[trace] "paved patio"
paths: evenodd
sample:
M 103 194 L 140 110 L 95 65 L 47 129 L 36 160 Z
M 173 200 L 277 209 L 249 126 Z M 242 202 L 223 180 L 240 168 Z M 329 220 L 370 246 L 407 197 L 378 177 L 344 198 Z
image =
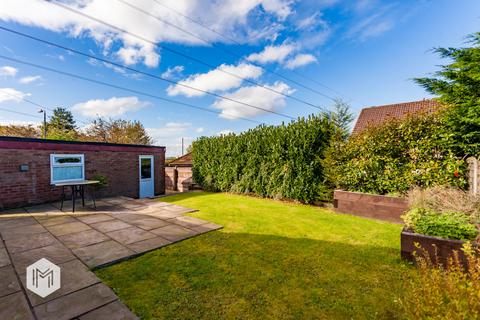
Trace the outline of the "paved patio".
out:
M 59 210 L 59 203 L 36 206 L 22 209 L 1 212 L 0 219 L 0 298 L 0 319 L 137 319 L 134 315 L 120 302 L 112 290 L 103 284 L 90 269 L 115 263 L 190 237 L 221 228 L 221 226 L 199 219 L 183 215 L 196 210 L 150 199 L 137 200 L 124 197 L 102 199 L 98 201 L 96 210 L 89 204 L 84 208 L 77 205 L 76 212 L 71 214 L 71 203 L 65 203 L 63 212 Z M 41 258 L 45 258 L 61 267 L 61 288 L 44 299 L 25 289 L 26 267 Z

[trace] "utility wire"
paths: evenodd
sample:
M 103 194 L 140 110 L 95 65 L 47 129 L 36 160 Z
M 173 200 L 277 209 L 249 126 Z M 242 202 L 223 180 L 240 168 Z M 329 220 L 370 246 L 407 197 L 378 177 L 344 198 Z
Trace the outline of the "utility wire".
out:
M 186 15 L 179 11 L 173 8 L 166 5 L 158 0 L 152 0 L 157 4 L 183 17 L 191 22 L 200 26 L 220 36 L 225 39 L 238 45 L 244 45 L 235 39 L 215 30 L 207 25 L 198 20 Z M 300 77 L 317 84 L 331 91 L 332 92 L 351 100 L 355 100 L 340 92 L 312 78 L 308 77 L 301 73 L 295 70 L 290 71 Z M 309 90 L 317 93 L 328 98 L 333 101 L 335 101 L 335 99 L 320 92 L 301 84 L 296 81 L 286 77 L 270 69 L 263 67 L 267 71 L 292 82 L 305 88 Z
M 106 82 L 101 81 L 79 75 L 40 65 L 17 59 L 1 55 L 0 54 L 0 59 L 2 59 L 37 68 L 63 75 L 74 78 L 93 83 L 125 91 L 159 100 L 183 106 L 216 114 L 221 114 L 223 113 L 217 111 L 201 107 L 190 104 L 169 99 L 141 91 L 120 86 Z M 262 123 L 255 120 L 241 117 L 236 117 L 236 118 L 255 123 Z M 229 116 L 226 112 L 222 114 Z
M 289 118 L 290 120 L 295 118 L 282 113 L 279 113 L 247 103 L 231 98 L 205 90 L 196 88 L 170 79 L 146 72 L 121 64 L 117 63 L 113 61 L 98 57 L 94 55 L 84 52 L 68 47 L 46 40 L 21 32 L 11 29 L 6 27 L 0 26 L 0 30 L 6 31 L 17 35 L 61 49 L 71 53 L 75 53 L 104 63 L 137 73 L 143 75 L 187 88 L 196 91 L 211 95 L 219 98 L 237 103 L 248 107 L 253 108 L 269 113 L 271 113 Z
M 19 95 L 13 94 L 4 90 L 0 88 L 0 92 L 2 92 L 2 93 L 19 99 L 23 101 L 33 105 L 49 111 L 52 112 L 54 112 L 54 110 L 31 100 L 25 98 Z M 89 123 L 82 120 L 77 120 L 80 122 L 84 124 L 88 125 Z M 25 113 L 21 113 L 19 114 L 28 115 Z
M 147 11 L 124 0 L 116 0 L 135 10 L 153 18 L 161 22 L 195 38 L 207 44 L 208 45 L 212 45 L 216 48 L 230 55 L 243 60 L 242 56 L 232 51 L 222 47 L 214 43 L 211 43 L 203 38 L 185 29 L 178 26 L 155 15 L 154 15 Z M 251 64 L 279 77 L 324 97 L 333 101 L 336 99 L 319 91 L 306 86 L 299 82 L 289 78 L 281 74 L 270 69 L 255 63 L 251 62 Z M 154 0 L 158 5 L 158 1 Z
M 31 114 L 21 112 L 8 109 L 0 107 L 0 110 L 7 112 L 8 112 L 21 115 L 31 117 L 38 119 L 42 119 L 43 118 L 39 116 L 35 116 Z
M 104 25 L 110 28 L 114 29 L 118 31 L 132 36 L 150 44 L 156 47 L 159 47 L 167 51 L 206 66 L 212 69 L 216 69 L 223 73 L 224 73 L 254 85 L 296 101 L 310 106 L 318 109 L 323 110 L 324 109 L 306 101 L 280 91 L 274 89 L 268 86 L 264 85 L 260 83 L 240 76 L 217 67 L 205 61 L 186 54 L 162 44 L 157 44 L 156 42 L 134 33 L 99 19 L 68 6 L 53 0 L 43 0 L 71 12 L 84 17 L 88 19 Z

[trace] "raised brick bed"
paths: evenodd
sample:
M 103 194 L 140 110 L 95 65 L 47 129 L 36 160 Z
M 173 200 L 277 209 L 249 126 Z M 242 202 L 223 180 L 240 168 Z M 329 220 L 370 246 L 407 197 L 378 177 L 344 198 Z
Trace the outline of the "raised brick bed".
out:
M 368 194 L 356 192 L 351 192 L 339 190 L 334 190 L 334 205 L 335 211 L 354 215 L 382 220 L 398 223 L 404 223 L 400 217 L 404 212 L 408 210 L 408 202 L 405 198 Z
M 458 252 L 458 257 L 464 266 L 466 266 L 466 258 L 462 250 L 461 251 L 464 242 L 459 240 L 453 240 L 424 235 L 412 232 L 408 230 L 403 230 L 401 234 L 401 257 L 410 261 L 415 262 L 415 258 L 414 251 L 418 257 L 419 256 L 425 257 L 428 255 L 432 262 L 437 262 L 441 264 L 446 265 L 449 259 L 454 257 L 454 252 Z

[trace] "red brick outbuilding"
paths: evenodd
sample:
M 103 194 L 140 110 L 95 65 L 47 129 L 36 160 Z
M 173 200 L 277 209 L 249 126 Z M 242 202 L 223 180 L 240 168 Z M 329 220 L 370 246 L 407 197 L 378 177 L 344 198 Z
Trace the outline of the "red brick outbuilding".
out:
M 108 185 L 101 189 L 101 196 L 126 196 L 136 198 L 147 195 L 151 196 L 165 194 L 165 147 L 91 142 L 63 141 L 0 136 L 0 210 L 10 208 L 55 201 L 59 199 L 61 190 L 53 185 L 54 180 L 71 178 L 83 169 L 82 179 L 91 179 L 96 175 L 101 175 L 105 177 Z M 63 165 L 77 168 L 62 168 Z

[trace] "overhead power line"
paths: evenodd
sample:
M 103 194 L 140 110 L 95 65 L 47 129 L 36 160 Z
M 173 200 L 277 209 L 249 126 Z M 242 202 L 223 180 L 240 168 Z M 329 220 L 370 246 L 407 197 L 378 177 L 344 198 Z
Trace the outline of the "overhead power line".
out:
M 111 83 L 105 82 L 90 78 L 60 70 L 32 63 L 14 58 L 9 57 L 0 55 L 0 59 L 2 59 L 21 64 L 52 72 L 74 78 L 93 83 L 97 84 L 140 95 L 159 100 L 183 106 L 194 109 L 200 110 L 211 113 L 218 114 L 222 114 L 222 112 L 217 111 L 197 106 L 187 103 L 177 101 L 166 98 L 137 90 L 121 86 L 116 85 Z M 262 123 L 252 119 L 241 117 L 234 117 L 236 118 L 255 123 Z M 223 113 L 223 114 L 228 116 L 228 113 Z M 229 115 L 233 117 L 235 115 Z
M 242 56 L 232 51 L 222 47 L 214 43 L 211 43 L 207 40 L 199 36 L 194 33 L 189 31 L 155 15 L 139 7 L 124 0 L 116 0 L 135 10 L 153 18 L 159 21 L 195 38 L 207 44 L 207 45 L 211 45 L 220 50 L 230 55 L 243 60 Z M 251 64 L 279 77 L 296 85 L 313 92 L 324 97 L 333 101 L 335 101 L 335 98 L 307 86 L 297 81 L 283 75 L 275 71 L 255 63 L 251 62 Z M 155 0 L 156 3 L 159 4 L 159 2 Z
M 7 112 L 8 112 L 21 115 L 31 117 L 38 119 L 42 119 L 43 118 L 39 116 L 35 116 L 31 114 L 21 112 L 8 109 L 0 107 L 0 110 Z
M 157 4 L 183 17 L 193 23 L 200 26 L 205 29 L 220 36 L 226 40 L 239 45 L 243 45 L 243 43 L 212 28 L 198 20 L 186 15 L 179 11 L 171 7 L 166 5 L 159 0 L 152 0 Z M 351 100 L 355 100 L 340 92 L 330 87 L 319 81 L 305 75 L 295 70 L 291 70 L 291 72 L 302 78 L 317 84 L 330 91 L 338 95 L 342 96 Z M 301 84 L 296 81 L 286 77 L 270 69 L 263 67 L 267 71 L 277 75 L 278 76 L 297 84 L 311 91 L 313 91 L 330 99 L 335 101 L 335 99 L 320 92 Z
M 21 100 L 28 103 L 43 109 L 47 110 L 51 112 L 54 112 L 54 110 L 45 106 L 41 104 L 25 98 L 19 95 L 13 94 L 4 90 L 0 88 L 0 92 L 2 92 L 2 93 Z M 89 123 L 82 120 L 77 120 L 80 122 L 87 125 Z M 15 112 L 17 113 L 25 115 L 32 116 L 32 115 L 24 113 L 19 112 Z
M 59 7 L 88 19 L 104 25 L 108 27 L 123 33 L 127 34 L 147 43 L 151 44 L 156 47 L 164 49 L 164 50 L 206 66 L 212 69 L 216 69 L 217 67 L 203 60 L 199 59 L 187 54 L 177 50 L 171 48 L 165 45 L 161 44 L 157 44 L 156 42 L 117 26 L 111 24 L 102 20 L 80 11 L 73 8 L 67 5 L 51 0 L 43 0 L 46 2 L 50 3 Z M 234 73 L 218 68 L 217 71 L 224 73 L 251 84 L 265 89 L 266 90 L 270 91 L 309 106 L 313 107 L 317 109 L 324 110 L 323 108 L 302 99 L 297 98 L 291 95 L 274 89 L 270 87 L 249 79 L 240 76 Z
M 160 76 L 150 73 L 146 72 L 121 64 L 115 62 L 104 58 L 98 57 L 94 55 L 68 47 L 21 32 L 2 26 L 0 26 L 0 30 L 6 31 L 14 34 L 20 36 L 43 43 L 66 51 L 71 53 L 75 53 L 104 63 L 130 71 L 143 75 L 170 83 L 190 89 L 196 91 L 204 93 L 222 99 L 234 102 L 238 104 L 266 112 L 286 117 L 290 119 L 294 119 L 294 117 L 289 116 L 285 114 L 279 113 L 247 103 L 225 96 L 191 86 Z

